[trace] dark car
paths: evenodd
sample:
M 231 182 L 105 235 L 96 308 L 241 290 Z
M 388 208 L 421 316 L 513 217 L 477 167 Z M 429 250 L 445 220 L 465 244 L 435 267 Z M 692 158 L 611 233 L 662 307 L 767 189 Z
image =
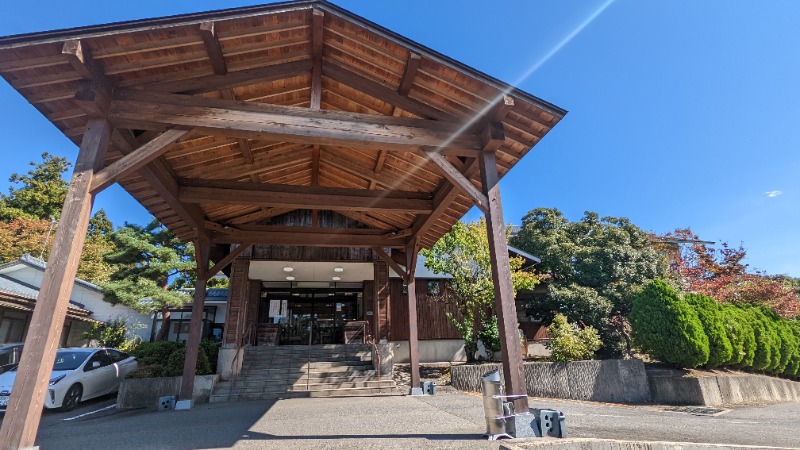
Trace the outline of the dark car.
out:
M 19 362 L 23 346 L 22 342 L 13 344 L 5 344 L 0 347 L 0 374 L 5 372 L 16 366 Z

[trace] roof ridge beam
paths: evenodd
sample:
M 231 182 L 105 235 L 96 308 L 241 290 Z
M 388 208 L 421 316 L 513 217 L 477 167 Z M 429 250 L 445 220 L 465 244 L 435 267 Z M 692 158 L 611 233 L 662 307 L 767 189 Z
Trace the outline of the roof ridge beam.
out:
M 113 94 L 110 117 L 119 124 L 132 125 L 138 128 L 191 127 L 212 134 L 267 140 L 373 149 L 377 147 L 397 151 L 415 151 L 422 147 L 444 147 L 443 153 L 468 156 L 476 156 L 482 149 L 479 137 L 473 133 L 462 133 L 459 124 L 421 119 L 414 119 L 327 110 L 313 111 L 307 108 L 232 101 L 184 95 L 157 93 L 125 89 L 116 89 Z

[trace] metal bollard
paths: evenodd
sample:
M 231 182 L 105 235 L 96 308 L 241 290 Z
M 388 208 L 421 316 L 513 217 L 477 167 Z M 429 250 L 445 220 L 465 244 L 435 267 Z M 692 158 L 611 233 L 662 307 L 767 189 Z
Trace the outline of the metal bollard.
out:
M 483 401 L 486 423 L 486 432 L 484 436 L 487 436 L 489 440 L 496 440 L 500 438 L 511 438 L 507 431 L 507 422 L 505 417 L 509 415 L 508 407 L 504 407 L 504 403 L 502 399 L 504 392 L 499 372 L 500 371 L 496 370 L 486 374 L 482 377 Z

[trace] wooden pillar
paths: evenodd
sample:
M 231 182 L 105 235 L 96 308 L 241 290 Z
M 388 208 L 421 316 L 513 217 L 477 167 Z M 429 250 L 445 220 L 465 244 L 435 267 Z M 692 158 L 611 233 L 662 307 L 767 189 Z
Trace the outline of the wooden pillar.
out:
M 517 316 L 510 268 L 508 248 L 499 187 L 499 175 L 497 169 L 496 155 L 494 151 L 484 151 L 480 158 L 480 171 L 483 192 L 488 200 L 487 227 L 495 300 L 495 308 L 498 319 L 498 327 L 506 393 L 509 395 L 527 395 L 518 330 Z M 528 411 L 528 402 L 526 396 L 514 401 L 516 412 Z M 498 140 L 502 141 L 502 126 L 493 137 L 495 143 L 492 147 L 496 147 Z
M 407 260 L 406 264 L 407 276 L 408 306 L 409 350 L 411 389 L 420 388 L 419 354 L 418 335 L 417 306 L 415 276 L 415 269 L 418 249 L 415 242 L 407 248 L 406 255 Z
M 191 401 L 195 378 L 195 374 L 202 332 L 204 304 L 206 297 L 206 275 L 209 269 L 209 262 L 210 244 L 207 238 L 201 237 L 195 241 L 195 256 L 197 267 L 197 277 L 192 308 L 192 314 L 190 322 L 190 332 L 187 345 L 180 395 L 180 399 Z
M 78 157 L 60 218 L 53 245 L 29 328 L 10 399 L 0 430 L 0 447 L 5 449 L 33 448 L 41 417 L 43 405 L 71 294 L 89 222 L 94 195 L 89 191 L 94 175 L 102 166 L 108 146 L 112 128 L 107 119 L 89 119 L 83 136 Z
M 389 266 L 383 261 L 374 261 L 374 294 L 373 298 L 374 304 L 373 314 L 374 324 L 374 335 L 376 343 L 383 339 L 388 339 L 390 332 L 390 319 L 389 296 L 390 289 L 389 278 Z
M 230 279 L 228 307 L 226 314 L 223 345 L 227 347 L 237 347 L 242 345 L 242 339 L 245 337 L 246 329 L 248 297 L 248 282 L 250 258 L 246 256 L 236 258 L 232 264 Z

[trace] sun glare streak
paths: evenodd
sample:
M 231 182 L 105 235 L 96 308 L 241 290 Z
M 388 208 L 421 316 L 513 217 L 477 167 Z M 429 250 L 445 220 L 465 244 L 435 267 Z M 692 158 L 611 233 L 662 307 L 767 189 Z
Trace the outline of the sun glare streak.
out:
M 472 115 L 461 127 L 448 137 L 446 141 L 433 150 L 440 153 L 443 149 L 448 148 L 456 138 L 474 127 L 478 121 L 482 120 L 503 101 L 504 97 L 510 93 L 530 77 L 568 44 L 613 4 L 615 0 L 605 0 L 601 5 L 590 14 L 564 37 L 551 49 L 536 61 L 512 83 L 511 83 L 494 98 L 490 101 L 479 111 Z M 418 165 L 413 165 L 402 177 L 403 181 L 422 168 Z

